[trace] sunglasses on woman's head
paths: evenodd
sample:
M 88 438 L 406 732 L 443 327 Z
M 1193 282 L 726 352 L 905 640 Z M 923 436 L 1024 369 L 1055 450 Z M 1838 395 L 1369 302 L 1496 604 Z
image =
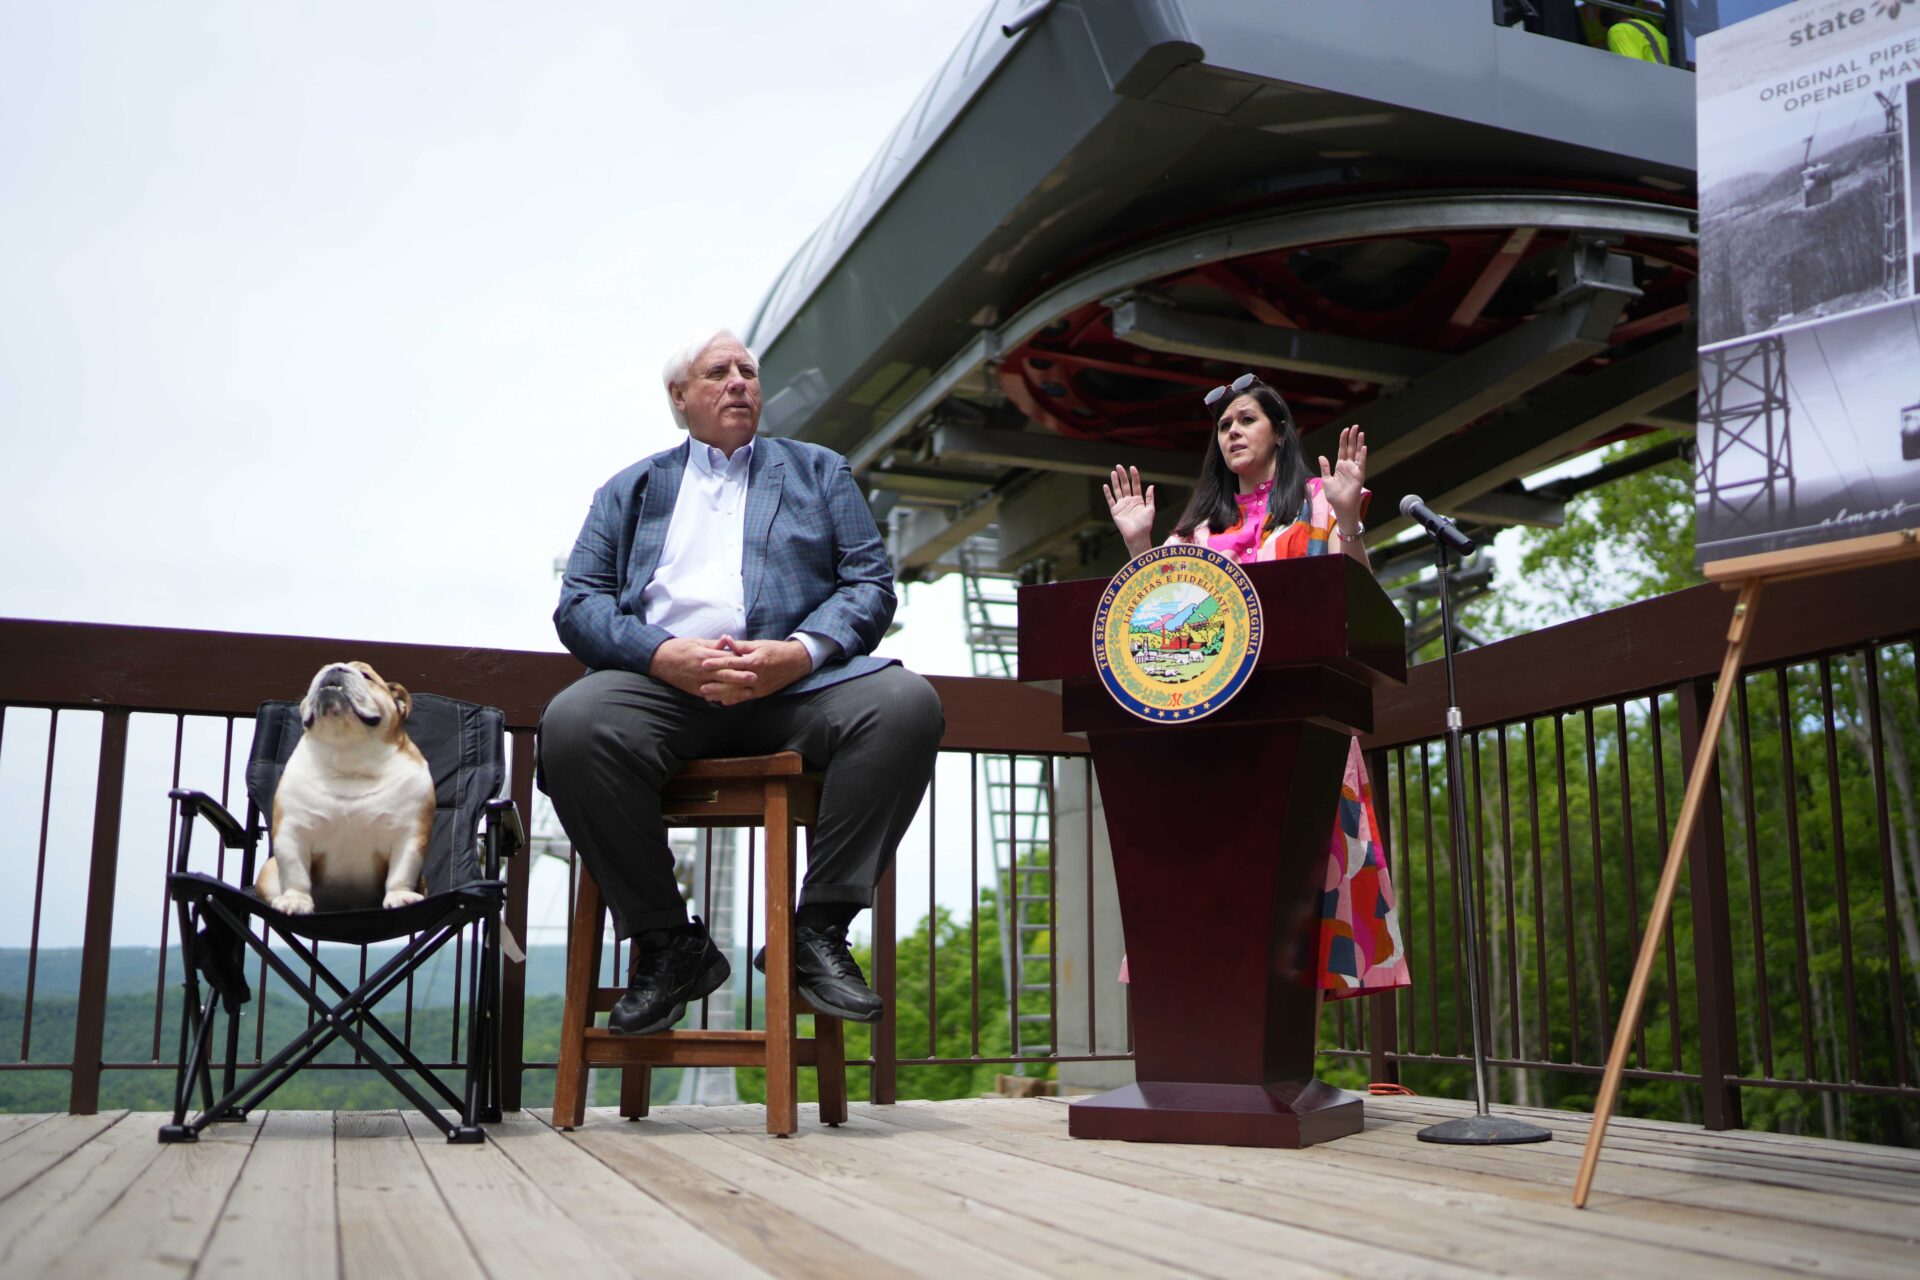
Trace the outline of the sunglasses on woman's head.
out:
M 1219 402 L 1222 398 L 1230 393 L 1236 396 L 1245 392 L 1259 380 L 1256 374 L 1249 372 L 1236 379 L 1229 385 L 1218 386 L 1208 392 L 1204 398 L 1204 405 L 1210 408 Z

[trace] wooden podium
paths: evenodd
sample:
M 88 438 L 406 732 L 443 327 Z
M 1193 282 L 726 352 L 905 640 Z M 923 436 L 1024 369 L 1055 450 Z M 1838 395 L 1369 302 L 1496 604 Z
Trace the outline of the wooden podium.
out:
M 1095 673 L 1092 642 L 1095 611 L 1108 581 L 1091 580 L 1025 587 L 1019 591 L 1019 680 L 1060 682 L 1064 730 L 1087 733 L 1109 828 L 1129 966 L 1137 1083 L 1071 1105 L 1070 1132 L 1075 1137 L 1295 1148 L 1340 1137 L 1362 1128 L 1362 1099 L 1314 1079 L 1316 910 L 1350 737 L 1371 728 L 1373 685 L 1406 679 L 1403 620 L 1366 568 L 1341 554 L 1242 566 L 1261 600 L 1266 632 L 1253 677 L 1231 702 L 1203 719 L 1178 725 L 1145 722 L 1115 704 Z

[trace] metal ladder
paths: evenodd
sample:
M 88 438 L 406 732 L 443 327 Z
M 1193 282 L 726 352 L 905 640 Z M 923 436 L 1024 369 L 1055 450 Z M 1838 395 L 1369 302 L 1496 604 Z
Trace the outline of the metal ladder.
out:
M 1011 1056 L 1043 1058 L 1053 1055 L 1056 1031 L 1051 998 L 1054 986 L 1054 950 L 1051 761 L 1045 757 L 988 755 L 985 759 L 989 835 L 995 864 L 1003 975 L 1010 1018 Z M 975 677 L 1012 679 L 1016 673 L 1017 625 L 1014 580 L 983 571 L 991 552 L 970 540 L 959 552 L 968 640 Z M 1015 1074 L 1024 1074 L 1024 1064 L 1015 1064 Z
M 958 551 L 961 574 L 967 638 L 975 677 L 1012 679 L 1016 674 L 1017 642 L 1017 600 L 1013 578 L 988 573 L 982 566 L 993 558 L 991 544 L 983 545 L 977 537 L 962 544 Z
M 1050 759 L 1030 756 L 987 757 L 988 803 L 1000 889 L 997 898 L 1002 944 L 1003 971 L 1007 989 L 1013 1056 L 1043 1058 L 1053 1055 L 1056 1030 L 1051 998 L 1054 986 L 1054 935 Z M 1024 1074 L 1024 1067 L 1016 1063 L 1016 1074 Z

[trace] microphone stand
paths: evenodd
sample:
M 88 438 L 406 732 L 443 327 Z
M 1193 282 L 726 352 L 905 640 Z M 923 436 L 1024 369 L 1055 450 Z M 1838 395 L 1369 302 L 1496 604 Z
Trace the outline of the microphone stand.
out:
M 1548 1129 L 1512 1118 L 1492 1116 L 1489 1111 L 1489 1081 L 1486 1057 L 1481 982 L 1477 874 L 1474 858 L 1468 848 L 1464 802 L 1467 793 L 1464 778 L 1463 718 L 1458 706 L 1454 661 L 1455 634 L 1448 589 L 1448 550 L 1446 540 L 1435 534 L 1447 698 L 1446 729 L 1446 763 L 1451 837 L 1456 870 L 1455 883 L 1464 935 L 1471 1023 L 1476 1114 L 1430 1125 L 1417 1132 L 1420 1141 L 1457 1145 L 1503 1145 L 1547 1141 L 1552 1137 Z

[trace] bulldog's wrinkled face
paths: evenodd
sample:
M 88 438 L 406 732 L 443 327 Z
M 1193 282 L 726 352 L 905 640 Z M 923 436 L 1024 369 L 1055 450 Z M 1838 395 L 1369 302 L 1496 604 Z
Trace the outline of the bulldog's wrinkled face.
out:
M 310 732 L 355 733 L 373 736 L 395 736 L 410 713 L 410 696 L 402 686 L 386 681 L 365 661 L 329 663 L 317 672 L 301 705 L 303 726 Z

